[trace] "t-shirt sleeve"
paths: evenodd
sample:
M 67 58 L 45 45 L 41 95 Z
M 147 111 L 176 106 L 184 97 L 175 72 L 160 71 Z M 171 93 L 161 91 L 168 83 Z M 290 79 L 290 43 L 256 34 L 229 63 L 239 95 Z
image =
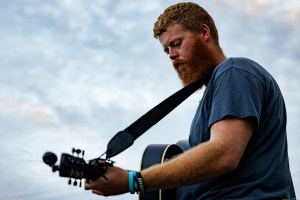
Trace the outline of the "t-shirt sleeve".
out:
M 214 123 L 224 118 L 229 116 L 239 118 L 244 118 L 251 117 L 255 119 L 257 125 L 258 125 L 263 101 L 263 93 L 262 84 L 259 78 L 251 73 L 240 68 L 231 67 L 222 72 L 217 78 L 215 82 L 212 97 L 212 107 L 211 114 L 209 120 L 209 127 Z

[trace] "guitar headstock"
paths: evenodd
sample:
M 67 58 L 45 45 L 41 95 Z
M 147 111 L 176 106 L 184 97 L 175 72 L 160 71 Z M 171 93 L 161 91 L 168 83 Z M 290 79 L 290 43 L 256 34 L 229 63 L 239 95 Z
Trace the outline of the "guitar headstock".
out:
M 76 186 L 77 184 L 77 180 L 80 180 L 79 186 L 81 186 L 81 180 L 84 179 L 90 180 L 94 180 L 104 175 L 106 170 L 108 166 L 113 166 L 113 161 L 99 158 L 94 159 L 87 162 L 84 159 L 84 152 L 79 149 L 74 149 L 73 147 L 72 151 L 72 155 L 64 153 L 61 154 L 60 164 L 56 166 L 57 157 L 54 153 L 50 152 L 46 152 L 43 156 L 43 161 L 52 168 L 53 172 L 59 171 L 59 176 L 64 177 L 70 178 L 69 180 L 69 184 L 72 184 L 72 179 L 74 179 L 73 185 Z M 74 155 L 74 153 L 77 154 L 78 155 Z M 81 153 L 81 158 L 80 156 Z

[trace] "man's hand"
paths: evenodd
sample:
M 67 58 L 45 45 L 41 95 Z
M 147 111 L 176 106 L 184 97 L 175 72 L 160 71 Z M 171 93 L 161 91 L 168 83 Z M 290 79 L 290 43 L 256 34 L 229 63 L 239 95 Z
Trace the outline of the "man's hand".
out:
M 118 167 L 112 166 L 113 167 L 108 167 L 108 168 L 104 176 L 101 177 L 96 180 L 90 181 L 85 183 L 85 190 L 92 190 L 93 193 L 104 196 L 108 196 L 121 194 L 125 193 L 129 191 L 128 182 L 128 171 L 125 170 Z

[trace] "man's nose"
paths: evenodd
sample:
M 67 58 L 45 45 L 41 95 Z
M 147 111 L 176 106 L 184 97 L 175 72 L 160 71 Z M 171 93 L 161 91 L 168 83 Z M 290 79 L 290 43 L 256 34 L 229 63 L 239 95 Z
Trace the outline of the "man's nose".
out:
M 173 48 L 169 48 L 169 57 L 172 61 L 173 60 L 177 57 L 179 56 L 178 51 L 177 50 Z

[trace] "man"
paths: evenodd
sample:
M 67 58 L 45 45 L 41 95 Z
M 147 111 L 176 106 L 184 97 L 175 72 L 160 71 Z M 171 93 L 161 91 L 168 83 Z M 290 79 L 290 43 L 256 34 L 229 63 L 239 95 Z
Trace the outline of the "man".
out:
M 289 167 L 286 132 L 286 114 L 284 101 L 278 85 L 269 73 L 257 63 L 245 58 L 226 58 L 219 45 L 217 29 L 212 18 L 205 10 L 195 3 L 179 3 L 166 9 L 154 26 L 154 36 L 158 38 L 164 50 L 169 56 L 173 65 L 184 85 L 187 85 L 199 79 L 205 79 L 205 91 L 199 105 L 192 123 L 189 139 L 191 149 L 179 156 L 165 163 L 144 170 L 140 173 L 132 173 L 117 167 L 108 168 L 106 174 L 107 180 L 103 177 L 84 185 L 86 189 L 91 189 L 94 193 L 105 196 L 131 192 L 156 190 L 160 188 L 177 188 L 177 199 L 193 200 L 208 199 L 296 199 Z

